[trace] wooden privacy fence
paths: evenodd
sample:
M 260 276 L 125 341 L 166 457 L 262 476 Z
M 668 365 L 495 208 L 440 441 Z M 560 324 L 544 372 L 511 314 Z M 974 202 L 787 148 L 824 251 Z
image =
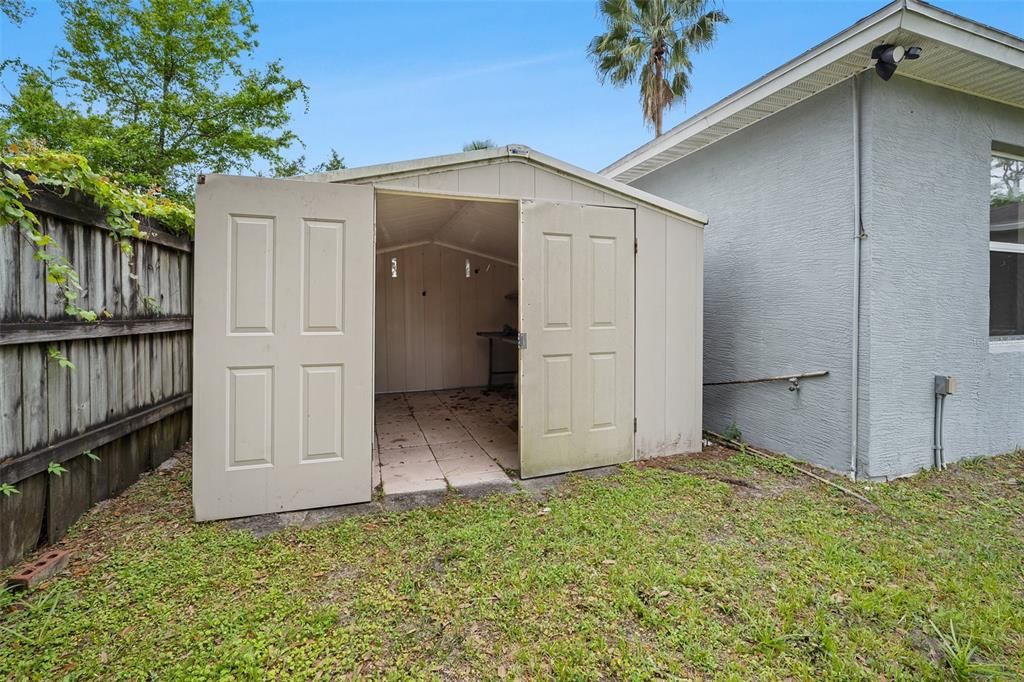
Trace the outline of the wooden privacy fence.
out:
M 143 472 L 161 463 L 191 436 L 192 243 L 186 238 L 175 236 L 148 222 L 142 228 L 153 235 L 146 241 L 133 241 L 134 253 L 126 257 L 111 238 L 101 212 L 87 200 L 61 197 L 41 189 L 27 204 L 79 274 L 83 290 L 79 305 L 100 313 L 99 323 L 84 323 L 68 316 L 54 286 L 46 284 L 46 265 L 33 257 L 34 249 L 13 226 L 0 229 L 0 482 L 16 486 L 18 494 L 0 495 L 0 568 L 12 564 L 38 545 L 58 541 L 74 521 L 92 505 L 125 489 Z M 63 354 L 76 368 L 67 370 L 51 357 L 51 351 Z M 68 470 L 59 474 L 50 471 L 56 463 Z

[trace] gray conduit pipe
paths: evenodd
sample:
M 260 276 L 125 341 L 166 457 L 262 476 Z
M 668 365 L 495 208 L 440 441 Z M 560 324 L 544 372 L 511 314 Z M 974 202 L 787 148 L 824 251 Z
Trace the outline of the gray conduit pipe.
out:
M 943 431 L 944 413 L 944 403 L 946 396 L 944 395 L 940 395 L 939 404 L 939 414 L 938 435 L 939 439 L 938 444 L 938 449 L 940 470 L 945 469 L 944 452 L 944 435 Z
M 851 365 L 851 440 L 849 474 L 851 480 L 857 481 L 857 465 L 859 445 L 858 439 L 859 423 L 859 350 L 860 318 L 862 241 L 865 236 L 862 228 L 861 181 L 862 170 L 860 149 L 861 145 L 861 122 L 858 87 L 859 74 L 851 78 L 852 88 L 854 189 L 853 188 L 854 213 L 853 279 Z
M 953 394 L 956 389 L 956 382 L 954 377 L 945 375 L 934 375 L 934 389 L 935 397 L 933 419 L 933 464 L 935 469 L 940 470 L 945 469 L 944 445 L 944 403 L 947 396 Z
M 943 433 L 944 401 L 946 396 L 942 394 L 936 393 L 935 397 L 934 420 L 933 430 L 934 434 L 933 457 L 935 469 L 940 470 L 945 469 L 944 456 Z

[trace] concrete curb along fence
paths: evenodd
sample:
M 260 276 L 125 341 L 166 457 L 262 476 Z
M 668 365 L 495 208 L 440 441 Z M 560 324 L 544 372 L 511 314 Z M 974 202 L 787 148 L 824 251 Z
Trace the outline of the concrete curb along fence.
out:
M 13 227 L 0 227 L 0 481 L 17 487 L 18 493 L 0 497 L 0 569 L 11 565 L 36 548 L 57 541 L 81 514 L 97 502 L 120 493 L 144 472 L 160 464 L 191 435 L 192 296 L 192 240 L 171 233 L 152 222 L 143 222 L 150 239 L 135 242 L 132 256 L 125 256 L 108 234 L 102 211 L 88 200 L 72 195 L 64 198 L 42 188 L 26 204 L 39 218 L 46 234 L 51 235 L 80 274 L 83 307 L 104 312 L 99 323 L 84 323 L 68 316 L 46 279 L 45 265 L 33 258 L 33 249 Z M 74 363 L 75 370 L 64 369 L 49 357 L 51 347 Z M 51 474 L 51 463 L 67 471 Z

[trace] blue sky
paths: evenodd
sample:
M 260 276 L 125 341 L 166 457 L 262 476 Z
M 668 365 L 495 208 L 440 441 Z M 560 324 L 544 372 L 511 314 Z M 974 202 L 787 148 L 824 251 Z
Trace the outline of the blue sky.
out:
M 323 160 L 333 146 L 354 166 L 454 152 L 470 139 L 488 137 L 499 143 L 520 142 L 585 168 L 597 170 L 651 138 L 642 121 L 635 87 L 622 90 L 598 83 L 584 47 L 601 28 L 594 0 L 530 1 L 390 2 L 255 0 L 255 15 L 260 27 L 257 61 L 282 58 L 289 76 L 302 78 L 310 88 L 309 111 L 296 107 L 293 127 L 306 144 L 304 152 L 311 161 Z M 884 1 L 823 1 L 723 0 L 724 10 L 733 18 L 714 47 L 696 58 L 692 91 L 685 106 L 677 106 L 667 115 L 667 129 L 881 7 Z M 18 29 L 0 21 L 0 59 L 20 58 L 34 64 L 45 64 L 61 39 L 61 18 L 54 4 L 28 0 L 38 11 Z M 1024 34 L 1024 3 L 1019 0 L 942 0 L 938 6 L 1018 35 Z

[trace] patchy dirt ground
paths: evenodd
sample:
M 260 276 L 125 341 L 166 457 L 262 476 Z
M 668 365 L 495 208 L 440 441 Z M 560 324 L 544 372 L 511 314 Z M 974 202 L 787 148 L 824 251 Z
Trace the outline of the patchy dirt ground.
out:
M 782 495 L 799 488 L 817 486 L 822 484 L 810 478 L 799 475 L 792 469 L 763 461 L 759 462 L 759 466 L 744 476 L 735 476 L 728 473 L 732 468 L 727 464 L 738 456 L 736 451 L 720 445 L 711 445 L 706 447 L 702 453 L 691 455 L 652 459 L 636 464 L 641 468 L 658 468 L 699 477 L 727 484 L 733 488 L 732 492 L 738 496 L 765 497 L 774 497 Z M 828 473 L 822 471 L 817 474 L 832 478 Z M 813 467 L 803 465 L 807 470 Z
M 507 494 L 472 500 L 452 496 L 437 506 L 335 519 L 312 527 L 288 527 L 260 538 L 224 523 L 196 524 L 191 521 L 189 453 L 84 516 L 61 545 L 75 553 L 67 573 L 28 596 L 0 594 L 0 679 L 234 679 L 371 677 L 473 679 L 530 678 L 837 679 L 1021 679 L 1024 668 L 1024 454 L 1010 455 L 885 485 L 855 486 L 874 503 L 868 506 L 775 463 L 715 447 L 699 455 L 648 461 L 603 477 L 572 476 L 543 495 Z

